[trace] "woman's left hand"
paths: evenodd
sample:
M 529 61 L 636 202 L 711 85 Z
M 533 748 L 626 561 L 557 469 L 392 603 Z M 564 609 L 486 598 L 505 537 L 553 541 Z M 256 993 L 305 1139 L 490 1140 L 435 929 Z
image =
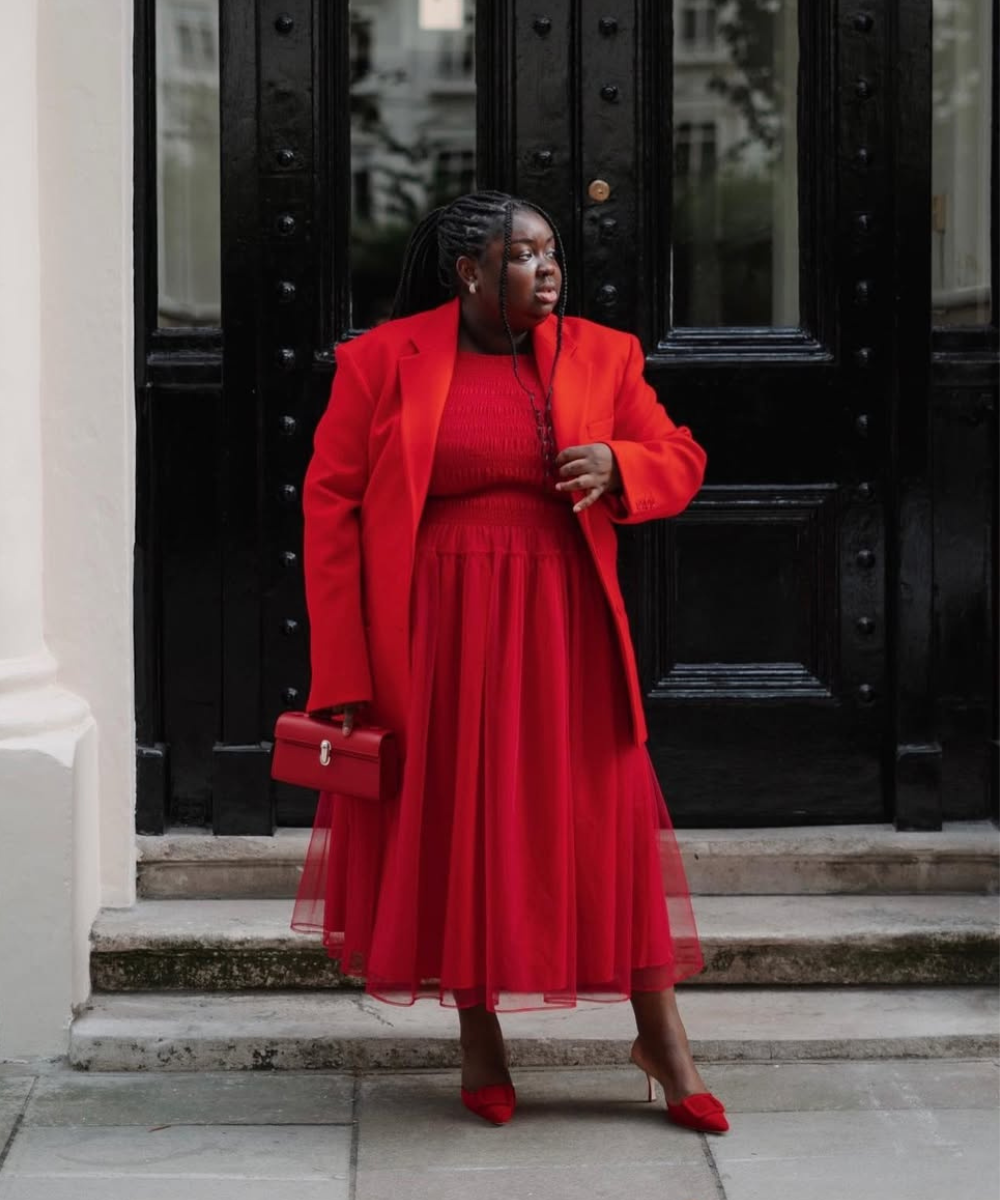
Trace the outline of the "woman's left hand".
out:
M 561 480 L 556 485 L 556 489 L 562 491 L 584 490 L 587 494 L 574 505 L 573 512 L 579 512 L 593 504 L 606 492 L 620 490 L 621 482 L 617 462 L 611 449 L 605 442 L 586 445 L 567 447 L 557 457 L 554 462 Z

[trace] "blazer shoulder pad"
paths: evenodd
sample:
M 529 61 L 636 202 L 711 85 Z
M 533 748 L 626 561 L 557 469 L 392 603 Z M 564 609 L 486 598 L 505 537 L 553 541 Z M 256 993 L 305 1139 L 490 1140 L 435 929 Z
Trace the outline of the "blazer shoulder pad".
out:
M 565 317 L 564 335 L 572 338 L 579 352 L 586 354 L 599 354 L 602 358 L 609 355 L 627 358 L 630 353 L 634 335 L 624 332 L 585 318 L 575 317 Z

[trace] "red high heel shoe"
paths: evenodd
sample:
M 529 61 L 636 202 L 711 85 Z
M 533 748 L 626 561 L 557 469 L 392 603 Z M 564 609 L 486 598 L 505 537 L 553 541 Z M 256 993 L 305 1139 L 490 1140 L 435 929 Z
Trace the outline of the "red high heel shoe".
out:
M 516 1099 L 515 1087 L 511 1084 L 489 1085 L 473 1090 L 461 1087 L 461 1099 L 466 1108 L 486 1121 L 498 1126 L 508 1123 L 514 1114 Z
M 712 1094 L 707 1092 L 691 1094 L 674 1103 L 666 1101 L 667 1118 L 677 1125 L 701 1132 L 723 1134 L 730 1128 L 723 1104 Z M 650 1073 L 633 1048 L 630 1059 L 646 1075 L 648 1092 L 647 1100 L 652 1103 L 656 1098 L 656 1081 L 654 1076 Z

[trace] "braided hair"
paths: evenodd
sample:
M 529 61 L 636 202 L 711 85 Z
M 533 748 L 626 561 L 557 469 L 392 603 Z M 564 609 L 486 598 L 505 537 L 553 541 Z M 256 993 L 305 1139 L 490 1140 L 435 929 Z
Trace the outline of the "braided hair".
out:
M 517 344 L 510 321 L 507 303 L 508 277 L 514 214 L 520 211 L 533 212 L 545 220 L 552 230 L 562 274 L 562 284 L 556 310 L 557 318 L 556 350 L 543 405 L 545 422 L 550 422 L 551 403 L 556 367 L 561 353 L 567 293 L 563 243 L 556 224 L 544 210 L 532 202 L 498 191 L 481 191 L 465 195 L 428 213 L 414 229 L 407 246 L 392 312 L 392 318 L 407 316 L 438 306 L 455 295 L 458 285 L 456 262 L 462 256 L 481 259 L 487 248 L 497 237 L 503 236 L 503 251 L 499 284 L 499 308 L 505 331 L 510 342 L 513 371 L 518 383 L 530 395 L 534 408 L 534 396 L 522 381 L 519 369 Z

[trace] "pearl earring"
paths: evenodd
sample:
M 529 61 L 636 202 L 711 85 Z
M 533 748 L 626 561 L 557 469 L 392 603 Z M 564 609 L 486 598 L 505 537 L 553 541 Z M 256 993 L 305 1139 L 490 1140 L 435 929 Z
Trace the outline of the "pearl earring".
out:
M 477 289 L 477 286 L 475 282 L 469 282 L 468 289 L 470 293 L 475 294 Z

